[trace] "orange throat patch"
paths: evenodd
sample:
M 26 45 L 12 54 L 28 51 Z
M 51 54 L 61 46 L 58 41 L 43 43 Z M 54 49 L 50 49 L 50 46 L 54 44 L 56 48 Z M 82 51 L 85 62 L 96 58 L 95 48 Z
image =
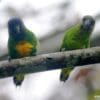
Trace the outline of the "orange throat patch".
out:
M 32 50 L 33 46 L 32 44 L 25 41 L 22 41 L 20 42 L 16 45 L 15 49 L 20 55 L 20 56 L 24 57 L 25 56 L 29 56 Z

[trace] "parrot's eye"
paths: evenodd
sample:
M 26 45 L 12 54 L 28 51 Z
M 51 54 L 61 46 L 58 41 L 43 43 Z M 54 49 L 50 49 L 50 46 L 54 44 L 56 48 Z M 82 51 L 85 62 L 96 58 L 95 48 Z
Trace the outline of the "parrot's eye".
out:
M 94 25 L 95 23 L 94 19 L 93 21 L 92 19 L 91 24 Z
M 83 18 L 83 22 L 86 21 L 86 18 Z

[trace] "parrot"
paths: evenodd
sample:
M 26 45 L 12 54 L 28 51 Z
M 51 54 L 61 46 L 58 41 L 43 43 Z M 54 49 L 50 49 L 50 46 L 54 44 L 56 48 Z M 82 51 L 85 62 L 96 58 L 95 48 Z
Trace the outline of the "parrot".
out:
M 78 23 L 70 27 L 64 32 L 64 36 L 60 47 L 60 51 L 66 51 L 80 49 L 89 48 L 90 46 L 90 37 L 93 31 L 95 24 L 95 20 L 92 16 L 88 15 L 86 15 L 82 18 L 81 22 Z M 60 76 L 60 81 L 61 81 L 65 82 L 68 78 L 70 74 L 70 73 L 74 68 L 74 66 L 69 64 L 70 65 L 66 68 L 61 69 Z
M 8 54 L 10 59 L 16 59 L 29 56 L 36 56 L 37 50 L 37 46 L 39 41 L 38 40 L 34 33 L 32 32 L 28 29 L 27 29 L 22 20 L 18 17 L 13 17 L 15 18 L 12 18 L 8 20 L 8 37 L 9 35 L 8 42 Z M 21 86 L 22 83 L 24 79 L 24 74 L 17 74 L 13 76 L 13 81 L 16 86 Z

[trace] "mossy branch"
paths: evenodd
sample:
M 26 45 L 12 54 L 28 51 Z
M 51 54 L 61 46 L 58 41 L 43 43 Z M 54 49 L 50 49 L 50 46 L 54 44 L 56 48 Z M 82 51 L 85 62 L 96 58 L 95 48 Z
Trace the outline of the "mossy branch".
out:
M 40 55 L 33 57 L 27 57 L 19 59 L 17 59 L 9 61 L 5 60 L 7 61 L 1 61 L 0 64 L 0 78 L 2 78 L 12 76 L 19 73 L 25 73 L 23 74 L 32 73 L 45 71 L 58 69 L 66 67 L 66 68 L 70 65 L 79 66 L 91 64 L 100 63 L 100 47 L 95 47 L 91 48 L 78 50 L 69 51 L 65 52 L 60 52 L 45 54 Z

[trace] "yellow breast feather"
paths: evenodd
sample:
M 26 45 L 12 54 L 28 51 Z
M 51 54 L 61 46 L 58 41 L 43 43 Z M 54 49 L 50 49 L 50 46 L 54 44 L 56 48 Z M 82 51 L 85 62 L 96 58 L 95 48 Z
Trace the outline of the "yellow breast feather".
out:
M 25 41 L 23 41 L 19 42 L 16 46 L 15 49 L 20 55 L 21 56 L 25 57 L 23 56 L 29 56 L 32 50 L 33 46 L 32 44 Z

